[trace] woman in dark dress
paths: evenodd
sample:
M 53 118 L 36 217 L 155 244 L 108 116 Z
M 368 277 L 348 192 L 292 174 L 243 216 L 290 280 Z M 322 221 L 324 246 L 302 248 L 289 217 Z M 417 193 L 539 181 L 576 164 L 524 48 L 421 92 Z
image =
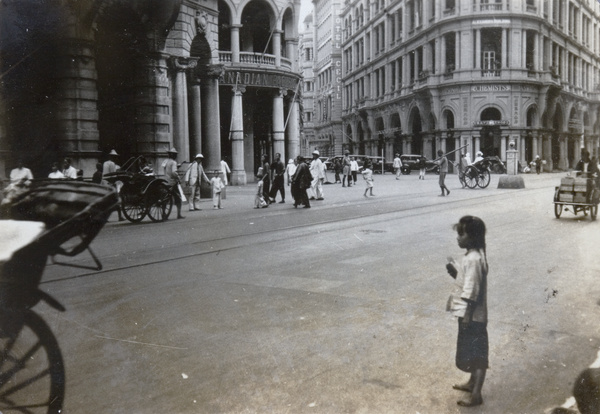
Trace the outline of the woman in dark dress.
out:
M 292 194 L 294 198 L 294 208 L 303 203 L 304 208 L 310 208 L 310 202 L 306 190 L 311 186 L 312 177 L 308 165 L 304 161 L 302 156 L 297 156 L 297 168 L 295 173 L 292 178 Z

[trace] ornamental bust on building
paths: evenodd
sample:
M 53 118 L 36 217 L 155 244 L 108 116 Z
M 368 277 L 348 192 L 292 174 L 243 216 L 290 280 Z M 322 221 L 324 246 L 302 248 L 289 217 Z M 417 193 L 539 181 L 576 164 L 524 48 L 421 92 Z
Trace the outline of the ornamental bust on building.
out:
M 229 159 L 234 184 L 243 184 L 254 174 L 261 155 L 278 152 L 289 158 L 298 154 L 300 129 L 298 107 L 300 78 L 296 60 L 299 1 L 155 0 L 5 0 L 0 5 L 0 162 L 3 173 L 21 156 L 37 176 L 46 176 L 53 162 L 69 156 L 76 167 L 91 175 L 95 165 L 114 148 L 124 161 L 130 156 L 143 155 L 154 164 L 156 172 L 170 147 L 178 149 L 178 162 L 190 161 L 190 155 L 201 152 L 205 155 L 205 169 L 218 170 L 221 159 Z
M 566 169 L 575 166 L 582 146 L 598 156 L 600 129 L 600 2 L 593 0 L 398 0 L 348 0 L 343 11 L 343 110 L 344 146 L 355 152 L 378 155 L 383 151 L 389 162 L 395 152 L 421 154 L 434 159 L 438 148 L 447 152 L 466 146 L 463 150 L 472 154 L 480 150 L 486 155 L 498 155 L 504 160 L 509 141 L 515 141 L 522 164 L 540 155 L 550 169 Z

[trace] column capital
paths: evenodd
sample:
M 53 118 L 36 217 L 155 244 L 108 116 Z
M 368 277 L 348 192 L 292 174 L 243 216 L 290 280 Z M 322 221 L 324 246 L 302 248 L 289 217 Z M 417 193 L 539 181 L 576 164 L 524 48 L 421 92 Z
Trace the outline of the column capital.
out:
M 240 96 L 246 92 L 246 86 L 244 85 L 235 85 L 232 89 L 232 90 L 236 96 Z
M 189 58 L 178 56 L 171 56 L 168 60 L 169 67 L 177 71 L 185 71 L 189 69 L 192 69 L 196 67 L 198 63 L 198 58 Z
M 217 64 L 213 65 L 207 65 L 205 74 L 204 74 L 206 77 L 215 79 L 224 77 L 225 72 L 224 65 L 220 64 Z
M 282 98 L 286 96 L 288 92 L 287 89 L 278 89 L 276 98 L 277 97 Z
M 233 29 L 238 30 L 244 26 L 241 24 L 231 24 L 230 27 L 233 31 Z

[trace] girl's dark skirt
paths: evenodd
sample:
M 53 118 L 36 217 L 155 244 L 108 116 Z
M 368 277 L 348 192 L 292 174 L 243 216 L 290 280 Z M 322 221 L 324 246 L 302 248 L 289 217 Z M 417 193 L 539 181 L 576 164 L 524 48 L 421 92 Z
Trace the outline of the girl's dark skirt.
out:
M 458 325 L 459 323 L 456 357 L 456 365 L 460 370 L 471 373 L 478 369 L 487 369 L 488 365 L 489 345 L 488 341 L 487 324 L 478 322 L 471 322 L 465 330 L 461 326 L 462 318 L 459 318 Z

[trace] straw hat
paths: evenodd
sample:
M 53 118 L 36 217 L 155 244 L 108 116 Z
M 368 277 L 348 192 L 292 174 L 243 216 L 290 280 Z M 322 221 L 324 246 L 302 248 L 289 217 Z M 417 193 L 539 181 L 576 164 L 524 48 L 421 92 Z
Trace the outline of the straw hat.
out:
M 112 149 L 109 154 L 110 155 L 118 156 L 119 154 L 113 149 Z
M 166 152 L 170 153 L 174 153 L 176 154 L 179 152 L 174 148 L 176 147 L 173 147 Z
M 315 155 L 319 156 L 320 154 L 318 150 L 316 150 L 311 153 L 314 155 Z
M 195 159 L 200 159 L 198 158 L 202 159 L 204 158 L 202 154 L 201 153 L 197 153 L 199 154 L 196 154 Z

